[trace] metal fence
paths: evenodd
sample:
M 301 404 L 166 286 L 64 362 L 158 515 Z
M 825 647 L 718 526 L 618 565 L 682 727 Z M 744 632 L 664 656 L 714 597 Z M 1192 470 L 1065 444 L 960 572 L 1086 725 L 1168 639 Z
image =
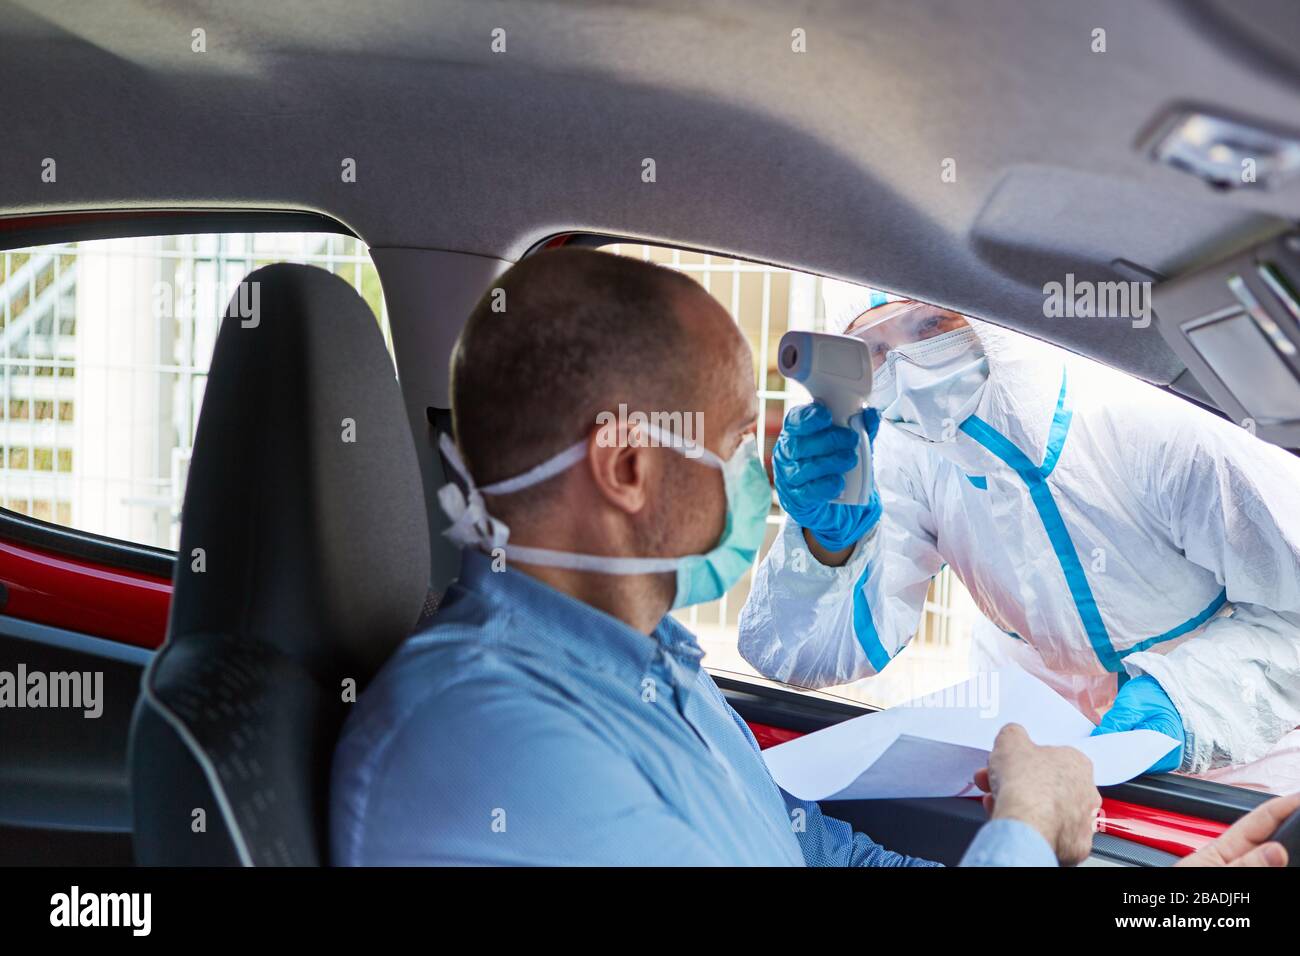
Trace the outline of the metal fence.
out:
M 163 548 L 175 547 L 186 473 L 216 333 L 230 297 L 249 271 L 272 262 L 308 263 L 330 270 L 352 284 L 372 306 L 389 341 L 387 316 L 377 275 L 363 244 L 355 238 L 323 233 L 225 233 L 73 242 L 4 252 L 0 280 L 0 503 L 6 508 L 58 524 Z

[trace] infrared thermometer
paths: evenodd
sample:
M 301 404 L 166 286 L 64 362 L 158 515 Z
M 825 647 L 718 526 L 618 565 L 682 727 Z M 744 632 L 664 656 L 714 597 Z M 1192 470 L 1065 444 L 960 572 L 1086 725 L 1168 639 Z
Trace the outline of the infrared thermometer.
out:
M 853 336 L 802 331 L 790 331 L 783 336 L 778 347 L 778 369 L 785 378 L 799 383 L 817 400 L 828 408 L 835 424 L 853 429 L 859 436 L 858 461 L 854 468 L 844 475 L 845 489 L 834 501 L 841 504 L 866 505 L 872 491 L 871 450 L 862 412 L 872 388 L 872 366 L 869 349 L 865 342 Z

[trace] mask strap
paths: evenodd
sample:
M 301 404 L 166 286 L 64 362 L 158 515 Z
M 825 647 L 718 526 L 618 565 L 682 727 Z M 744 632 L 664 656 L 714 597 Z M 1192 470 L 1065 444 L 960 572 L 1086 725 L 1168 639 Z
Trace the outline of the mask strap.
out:
M 618 575 L 624 575 L 669 572 L 675 571 L 683 558 L 638 558 L 594 555 L 523 546 L 505 546 L 506 557 L 517 561 L 572 570 L 587 571 Z
M 487 494 L 510 494 L 542 482 L 553 476 L 562 472 L 587 456 L 587 440 L 583 439 L 555 455 L 550 459 L 515 477 L 499 481 L 479 488 L 480 492 Z
M 691 460 L 701 460 L 719 469 L 725 469 L 725 462 L 717 455 L 697 442 L 693 443 L 688 443 L 673 433 L 665 431 L 652 424 L 647 423 L 644 427 L 645 431 L 658 442 L 658 447 L 666 447 Z
M 450 481 L 438 490 L 438 500 L 451 522 L 443 534 L 461 546 L 476 546 L 488 550 L 504 548 L 507 556 L 519 561 L 569 569 L 617 574 L 640 574 L 674 571 L 680 562 L 680 558 L 626 558 L 592 555 L 521 546 L 507 546 L 509 527 L 488 513 L 482 494 L 505 495 L 533 486 L 570 468 L 587 456 L 587 440 L 583 439 L 520 475 L 481 487 L 476 485 L 450 435 L 444 432 L 439 435 L 439 449 L 465 485 L 465 491 Z M 644 427 L 663 447 L 668 447 L 689 458 L 700 458 L 715 467 L 724 468 L 724 463 L 717 455 L 697 444 L 689 444 L 651 424 Z
M 683 557 L 652 558 L 605 556 L 507 544 L 505 553 L 510 560 L 564 569 L 618 575 L 675 572 L 681 564 Z M 586 456 L 586 445 L 583 441 L 517 478 L 482 488 L 489 493 L 506 485 L 510 491 L 532 484 L 560 471 Z M 707 463 L 719 468 L 725 467 L 719 457 L 697 444 L 687 444 L 675 435 L 647 423 L 643 428 L 663 447 L 668 447 L 689 458 L 701 458 Z
M 451 522 L 444 535 L 461 546 L 480 546 L 489 550 L 504 546 L 509 536 L 509 527 L 488 514 L 482 496 L 469 473 L 455 444 L 446 432 L 439 435 L 439 448 L 447 461 L 465 484 L 464 491 L 453 482 L 446 482 L 437 492 L 440 504 Z
M 587 439 L 583 438 L 551 458 L 519 475 L 477 488 L 480 493 L 491 495 L 501 495 L 510 494 L 538 484 L 566 470 L 587 457 Z M 689 458 L 700 458 L 720 468 L 723 463 L 715 454 L 698 444 L 687 444 L 671 432 L 667 432 L 651 424 L 645 424 L 645 431 L 657 441 L 660 447 L 669 447 Z M 467 475 L 462 469 L 461 474 L 464 479 Z

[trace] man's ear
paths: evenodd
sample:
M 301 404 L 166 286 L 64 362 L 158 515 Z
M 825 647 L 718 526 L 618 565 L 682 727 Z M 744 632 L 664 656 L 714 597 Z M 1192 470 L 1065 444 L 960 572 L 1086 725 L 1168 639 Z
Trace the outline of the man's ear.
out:
M 640 513 L 649 499 L 648 484 L 652 467 L 652 449 L 627 442 L 612 443 L 599 440 L 602 432 L 598 431 L 589 438 L 587 462 L 590 475 L 599 492 L 612 506 L 630 514 Z

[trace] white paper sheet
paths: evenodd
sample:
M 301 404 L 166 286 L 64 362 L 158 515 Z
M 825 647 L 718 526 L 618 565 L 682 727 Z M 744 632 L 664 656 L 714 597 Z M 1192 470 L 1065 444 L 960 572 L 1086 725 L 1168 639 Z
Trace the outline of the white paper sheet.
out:
M 778 786 L 802 800 L 933 797 L 977 794 L 972 774 L 984 766 L 998 732 L 1008 723 L 1020 723 L 1038 745 L 1073 745 L 1092 760 L 1096 786 L 1114 785 L 1136 777 L 1179 743 L 1171 737 L 1145 729 L 1090 737 L 1094 725 L 1045 684 L 1018 668 L 980 673 L 963 683 L 893 708 L 846 721 L 764 751 L 765 760 Z

